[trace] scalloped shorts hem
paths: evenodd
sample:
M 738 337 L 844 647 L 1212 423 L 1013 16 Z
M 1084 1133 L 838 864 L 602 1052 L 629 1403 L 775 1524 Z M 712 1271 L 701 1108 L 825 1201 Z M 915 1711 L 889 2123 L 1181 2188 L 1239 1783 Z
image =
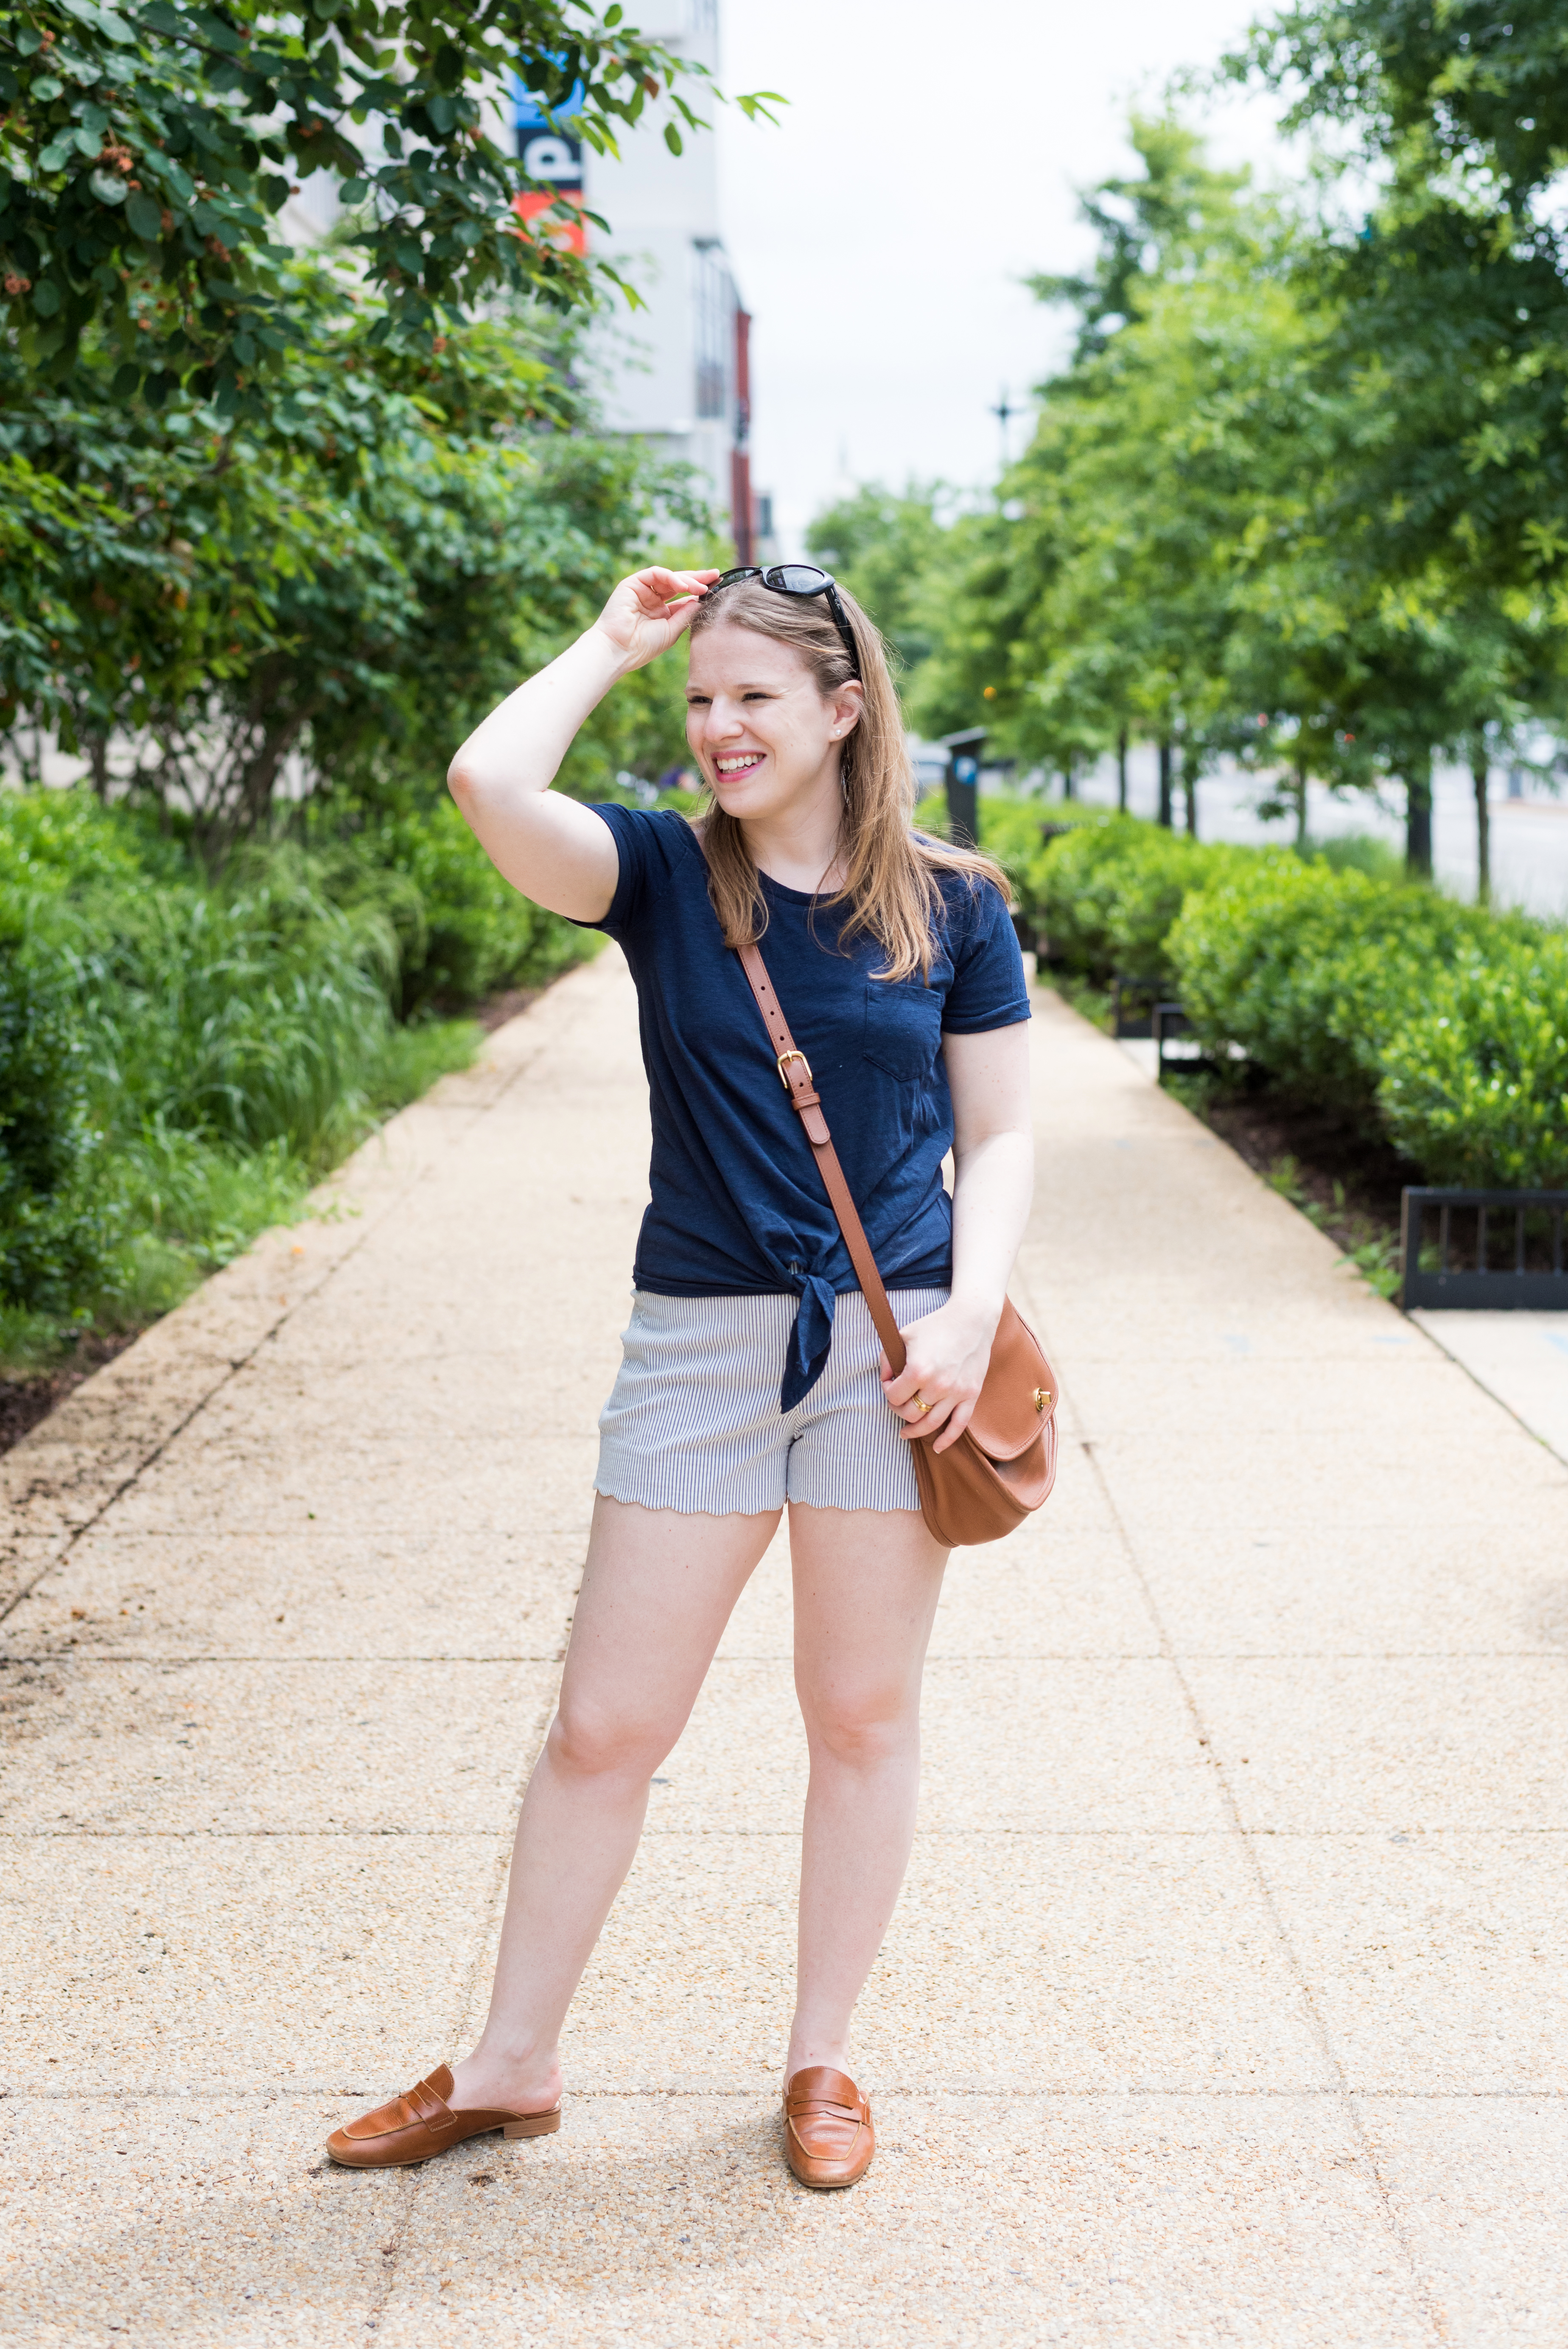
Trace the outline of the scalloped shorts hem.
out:
M 623 1363 L 599 1423 L 600 1450 L 593 1488 L 605 1497 L 649 1508 L 715 1516 L 765 1514 L 792 1504 L 850 1510 L 918 1510 L 919 1496 L 908 1444 L 881 1391 L 881 1347 L 863 1296 L 857 1290 L 837 1298 L 831 1346 L 824 1371 L 809 1394 L 789 1413 L 780 1413 L 778 1395 L 798 1299 L 791 1294 L 686 1299 L 638 1291 L 623 1340 Z M 927 1288 L 891 1292 L 895 1317 L 903 1327 L 947 1302 L 947 1288 Z

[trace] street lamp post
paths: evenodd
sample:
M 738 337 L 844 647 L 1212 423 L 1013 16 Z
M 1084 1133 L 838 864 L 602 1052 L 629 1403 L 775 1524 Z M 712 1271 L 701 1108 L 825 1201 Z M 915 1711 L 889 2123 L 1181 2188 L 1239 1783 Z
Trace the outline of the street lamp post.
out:
M 1008 428 L 1010 419 L 1023 411 L 1009 402 L 1007 389 L 1004 387 L 1001 392 L 999 401 L 990 411 L 997 419 L 1000 429 L 1001 469 L 1004 473 L 1007 471 L 1010 461 L 1010 451 Z

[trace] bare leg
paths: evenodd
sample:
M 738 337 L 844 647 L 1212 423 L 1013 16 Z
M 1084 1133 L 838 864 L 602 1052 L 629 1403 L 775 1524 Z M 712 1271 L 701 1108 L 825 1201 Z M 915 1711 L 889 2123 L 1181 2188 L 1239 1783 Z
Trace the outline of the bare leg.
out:
M 490 2013 L 478 2047 L 454 2068 L 454 2108 L 546 2109 L 562 2091 L 556 2044 L 568 2005 L 636 1848 L 646 1807 L 650 1776 L 681 1734 L 732 1608 L 777 1527 L 779 1512 L 717 1516 L 647 1509 L 599 1497 L 556 1713 L 526 1793 L 518 1828 Z
M 794 1579 L 796 1682 L 810 1747 L 810 1771 L 803 1834 L 797 2006 L 784 2076 L 813 2064 L 846 2070 L 851 2012 L 891 1920 L 913 1842 L 919 1779 L 919 1701 L 923 1663 L 947 1554 L 933 1538 L 917 1511 L 841 1511 L 793 1505 L 789 1514 Z

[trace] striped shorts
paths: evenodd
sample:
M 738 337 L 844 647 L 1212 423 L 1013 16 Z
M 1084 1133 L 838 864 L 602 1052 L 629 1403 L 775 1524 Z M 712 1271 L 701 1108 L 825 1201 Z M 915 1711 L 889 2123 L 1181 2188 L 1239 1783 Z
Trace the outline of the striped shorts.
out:
M 879 1372 L 881 1345 L 861 1292 L 839 1295 L 828 1364 L 813 1388 L 789 1413 L 779 1412 L 779 1389 L 797 1301 L 792 1293 L 684 1299 L 637 1291 L 623 1345 L 623 1364 L 602 1416 L 595 1489 L 605 1496 L 654 1508 L 717 1515 L 772 1511 L 788 1501 L 839 1509 L 913 1510 L 919 1506 L 915 1477 L 899 1421 L 882 1397 Z M 939 1288 L 895 1292 L 891 1299 L 901 1328 L 945 1304 L 949 1291 Z

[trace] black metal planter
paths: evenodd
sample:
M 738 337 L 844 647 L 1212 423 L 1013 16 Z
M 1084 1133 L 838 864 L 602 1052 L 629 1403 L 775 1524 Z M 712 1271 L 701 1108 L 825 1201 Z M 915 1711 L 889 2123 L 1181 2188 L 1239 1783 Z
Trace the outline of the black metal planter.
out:
M 1157 1001 L 1153 1007 L 1151 1025 L 1156 1049 L 1156 1080 L 1163 1087 L 1168 1068 L 1191 1072 L 1209 1064 L 1201 1046 L 1191 1042 L 1178 1042 L 1177 1049 L 1171 1050 L 1173 1040 L 1191 1039 L 1193 1032 L 1191 1023 L 1181 1004 L 1176 1001 Z
M 1403 1190 L 1401 1219 L 1402 1280 L 1399 1302 L 1407 1312 L 1418 1308 L 1568 1310 L 1568 1272 L 1564 1268 L 1564 1217 L 1568 1211 L 1568 1191 L 1518 1190 L 1414 1186 Z M 1422 1268 L 1422 1256 L 1435 1249 L 1436 1264 Z
M 1113 975 L 1111 984 L 1112 1034 L 1118 1040 L 1152 1037 L 1154 1009 L 1166 991 L 1166 983 L 1158 978 L 1141 977 L 1119 971 Z

